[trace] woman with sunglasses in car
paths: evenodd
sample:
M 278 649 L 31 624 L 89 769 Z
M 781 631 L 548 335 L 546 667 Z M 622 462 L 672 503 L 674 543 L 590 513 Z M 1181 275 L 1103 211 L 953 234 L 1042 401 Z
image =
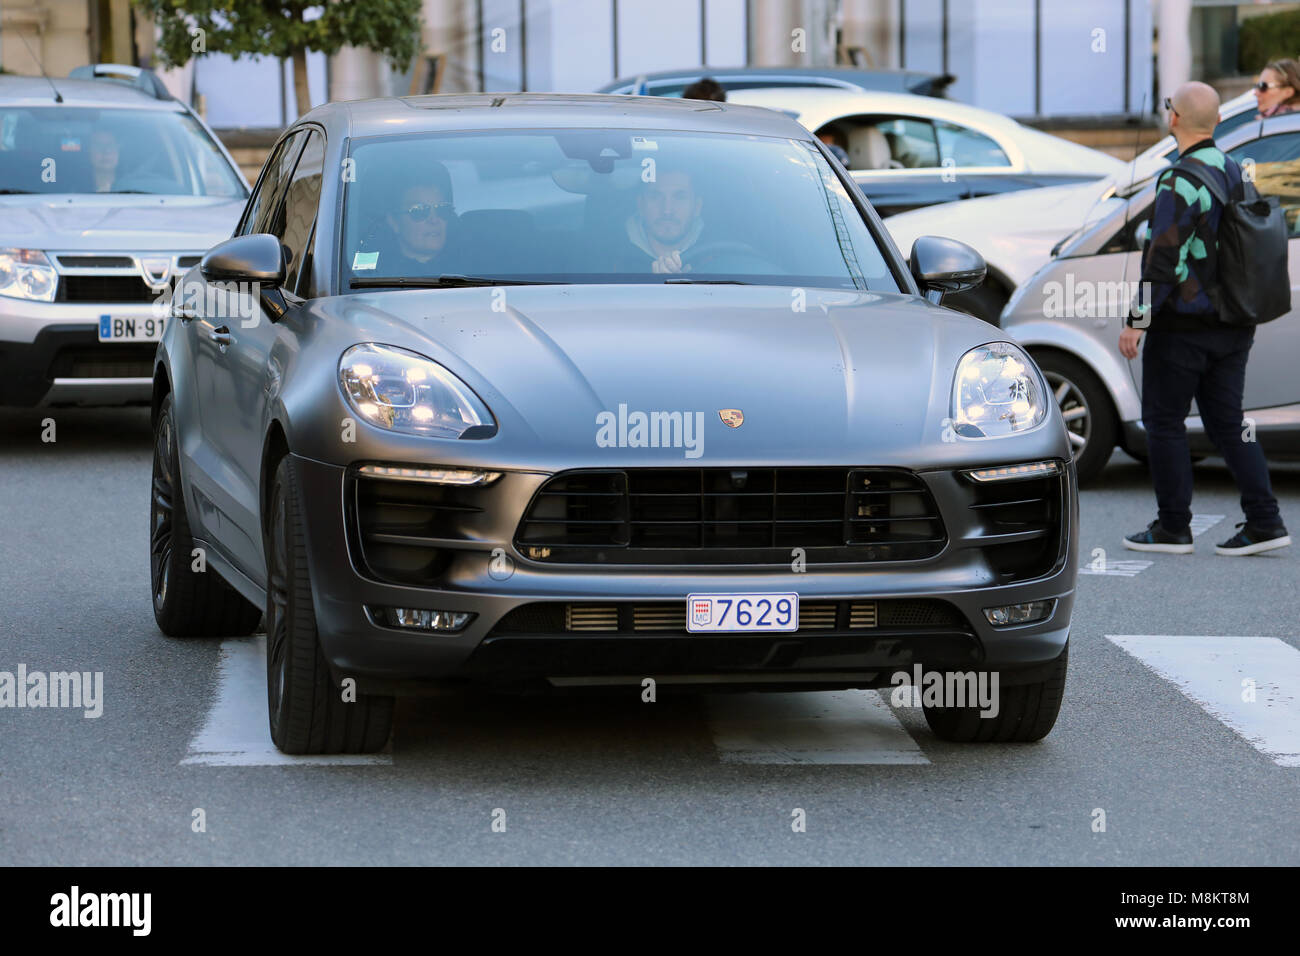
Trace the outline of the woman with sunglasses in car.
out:
M 364 242 L 353 271 L 365 270 L 380 276 L 433 277 L 457 271 L 449 265 L 454 249 L 453 237 L 457 220 L 454 210 L 451 179 L 444 165 L 432 163 L 403 174 L 389 194 L 391 198 L 380 234 Z
M 1293 59 L 1288 58 L 1271 61 L 1261 72 L 1258 80 L 1253 88 L 1257 101 L 1260 119 L 1300 109 L 1300 63 Z

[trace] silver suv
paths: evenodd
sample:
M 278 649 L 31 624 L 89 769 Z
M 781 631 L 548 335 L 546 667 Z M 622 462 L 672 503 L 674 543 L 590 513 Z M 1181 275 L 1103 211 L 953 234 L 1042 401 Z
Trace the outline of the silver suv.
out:
M 0 405 L 117 404 L 149 401 L 153 356 L 168 316 L 164 303 L 175 281 L 210 247 L 230 235 L 248 196 L 247 182 L 219 141 L 191 110 L 171 96 L 152 73 L 132 67 L 101 65 L 77 69 L 70 78 L 0 76 Z

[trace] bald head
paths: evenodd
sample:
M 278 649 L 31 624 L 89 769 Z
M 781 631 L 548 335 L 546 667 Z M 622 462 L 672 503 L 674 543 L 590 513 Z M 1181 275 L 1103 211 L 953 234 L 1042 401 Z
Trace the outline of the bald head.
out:
M 1218 122 L 1220 103 L 1219 95 L 1210 85 L 1196 81 L 1192 81 L 1179 86 L 1171 99 L 1178 118 L 1178 124 L 1188 133 L 1211 135 Z

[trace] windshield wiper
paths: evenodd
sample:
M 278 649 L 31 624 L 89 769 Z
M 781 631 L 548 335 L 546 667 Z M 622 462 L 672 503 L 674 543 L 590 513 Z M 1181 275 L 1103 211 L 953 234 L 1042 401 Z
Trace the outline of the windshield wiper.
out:
M 21 194 L 33 194 L 33 191 L 19 188 L 0 188 L 0 195 Z
M 355 277 L 350 280 L 350 288 L 439 288 L 538 285 L 555 285 L 564 283 L 551 280 L 512 279 L 449 274 L 436 277 Z
M 675 276 L 663 280 L 663 284 L 698 284 L 721 285 L 752 285 L 752 283 L 739 280 L 725 279 L 709 279 L 682 277 Z

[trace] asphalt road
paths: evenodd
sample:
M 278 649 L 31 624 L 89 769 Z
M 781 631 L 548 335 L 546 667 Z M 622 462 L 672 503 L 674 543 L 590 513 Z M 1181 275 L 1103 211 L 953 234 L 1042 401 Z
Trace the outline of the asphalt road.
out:
M 1144 468 L 1117 452 L 1100 488 L 1082 496 L 1082 560 L 1106 571 L 1079 580 L 1066 700 L 1054 733 L 1035 745 L 952 745 L 931 736 L 918 709 L 886 707 L 872 694 L 666 698 L 521 698 L 460 694 L 400 703 L 391 753 L 367 763 L 280 761 L 257 736 L 265 721 L 257 641 L 165 639 L 151 619 L 147 555 L 150 426 L 143 410 L 59 410 L 55 443 L 41 442 L 43 412 L 0 412 L 0 671 L 101 671 L 103 716 L 89 720 L 78 710 L 0 708 L 0 864 L 427 864 L 431 863 L 808 864 L 1300 864 L 1300 796 L 1300 552 L 1233 560 L 1212 554 L 1239 518 L 1231 481 L 1214 461 L 1198 468 L 1197 516 L 1225 516 L 1198 537 L 1194 556 L 1143 556 L 1121 550 L 1120 538 L 1154 516 Z M 1300 532 L 1300 467 L 1273 472 L 1286 520 Z M 1242 679 L 1259 687 L 1254 703 L 1239 702 Z M 794 833 L 795 810 L 803 810 L 807 830 Z

